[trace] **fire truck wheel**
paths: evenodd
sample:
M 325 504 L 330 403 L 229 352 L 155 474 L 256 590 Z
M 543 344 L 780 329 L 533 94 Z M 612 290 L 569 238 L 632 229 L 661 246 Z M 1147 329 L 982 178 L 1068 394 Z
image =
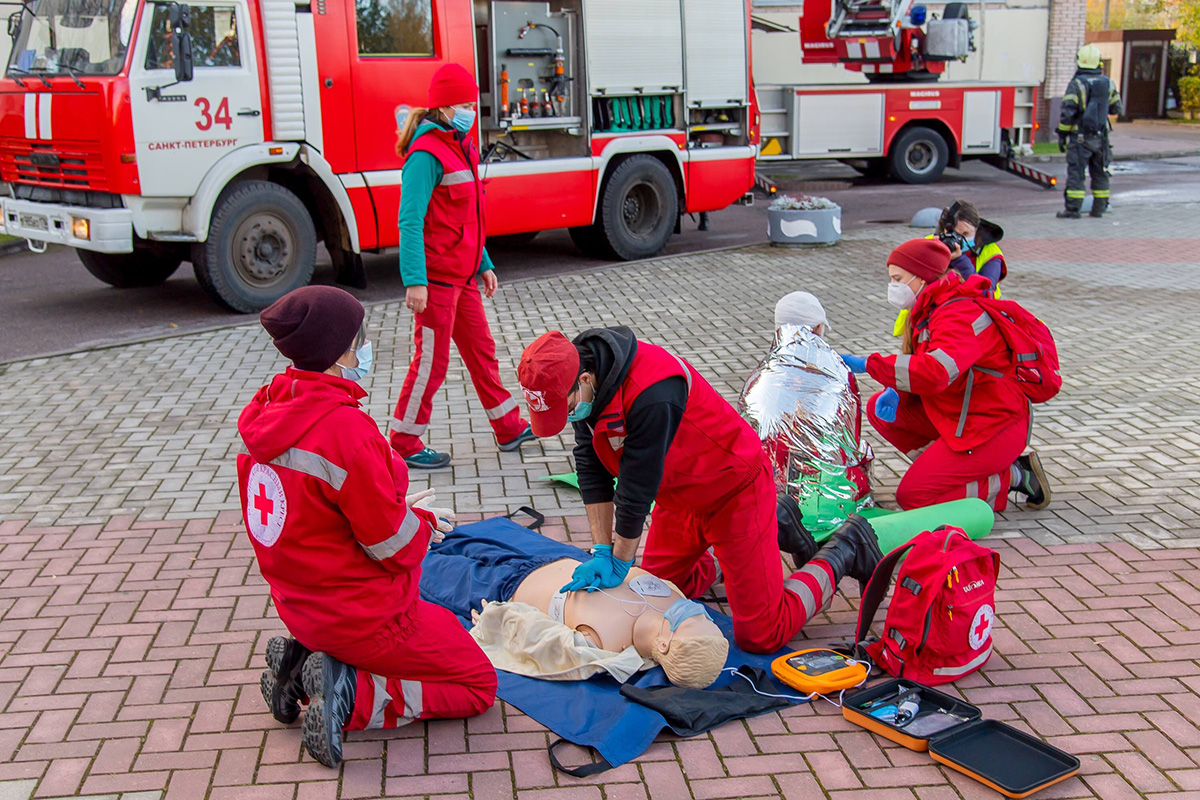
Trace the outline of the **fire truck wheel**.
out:
M 613 256 L 622 260 L 631 260 L 650 257 L 660 252 L 666 245 L 674 230 L 678 215 L 678 197 L 674 178 L 665 165 L 652 155 L 635 155 L 622 163 L 611 174 L 603 194 L 600 218 L 605 244 Z
M 946 142 L 938 132 L 924 126 L 916 126 L 906 130 L 892 142 L 889 154 L 892 176 L 898 180 L 908 184 L 927 184 L 936 180 L 941 176 L 949 161 L 949 152 Z
M 159 250 L 148 247 L 135 246 L 134 253 L 102 253 L 85 250 L 77 250 L 80 261 L 94 277 L 116 288 L 134 288 L 155 286 L 167 280 L 179 267 L 183 259 L 179 254 L 170 250 Z
M 262 310 L 288 292 L 308 284 L 314 272 L 316 253 L 316 234 L 314 224 L 304 204 L 286 187 L 264 181 L 244 181 L 227 188 L 218 201 L 211 220 L 207 241 L 192 247 L 193 263 L 197 278 L 204 289 L 220 303 L 235 311 L 246 313 Z

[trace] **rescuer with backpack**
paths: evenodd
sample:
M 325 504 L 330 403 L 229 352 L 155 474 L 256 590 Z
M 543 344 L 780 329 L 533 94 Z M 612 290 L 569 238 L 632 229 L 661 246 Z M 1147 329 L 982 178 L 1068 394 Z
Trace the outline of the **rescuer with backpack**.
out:
M 915 459 L 895 491 L 900 507 L 910 509 L 971 497 L 983 499 L 996 510 L 1005 510 L 1009 490 L 1024 497 L 1029 508 L 1044 508 L 1050 501 L 1050 490 L 1037 453 L 1021 455 L 1029 440 L 1031 421 L 1030 403 L 1047 401 L 1062 386 L 1053 341 L 1046 326 L 1014 302 L 992 298 L 989 280 L 976 274 L 964 281 L 950 266 L 950 251 L 940 240 L 918 239 L 899 245 L 888 258 L 888 301 L 899 309 L 912 309 L 905 326 L 901 355 L 842 356 L 854 373 L 866 372 L 886 387 L 867 402 L 868 420 L 886 440 Z
M 1065 192 L 1065 208 L 1055 215 L 1060 218 L 1078 219 L 1086 193 L 1085 173 L 1089 173 L 1094 200 L 1090 216 L 1101 217 L 1107 208 L 1110 196 L 1108 167 L 1111 157 L 1108 135 L 1110 126 L 1109 116 L 1123 113 L 1122 100 L 1114 82 L 1101 72 L 1099 49 L 1093 44 L 1085 44 L 1077 53 L 1077 70 L 1062 99 L 1059 124 L 1057 129 L 1059 150 L 1066 153 L 1068 174 Z

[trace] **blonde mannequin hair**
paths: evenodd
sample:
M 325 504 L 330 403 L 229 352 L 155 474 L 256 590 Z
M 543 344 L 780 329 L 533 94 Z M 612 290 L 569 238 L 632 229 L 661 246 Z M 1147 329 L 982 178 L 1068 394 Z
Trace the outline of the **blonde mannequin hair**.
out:
M 725 637 L 717 635 L 704 635 L 693 637 L 674 636 L 670 641 L 666 652 L 661 652 L 657 647 L 653 649 L 652 658 L 663 668 L 672 684 L 682 688 L 705 689 L 717 679 L 725 665 L 730 643 Z

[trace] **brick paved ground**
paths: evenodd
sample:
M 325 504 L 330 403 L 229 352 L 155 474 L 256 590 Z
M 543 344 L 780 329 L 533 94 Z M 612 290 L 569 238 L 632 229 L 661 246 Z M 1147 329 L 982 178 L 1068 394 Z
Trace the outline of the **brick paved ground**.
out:
M 932 799 L 995 796 L 929 761 L 853 728 L 824 703 L 729 725 L 693 741 L 660 741 L 639 761 L 587 782 L 554 776 L 545 757 L 546 731 L 503 703 L 476 720 L 418 725 L 379 738 L 355 735 L 342 771 L 327 771 L 300 754 L 298 732 L 274 725 L 257 694 L 265 638 L 281 630 L 241 530 L 232 483 L 236 411 L 279 362 L 260 330 L 248 327 L 8 366 L 0 378 L 0 800 L 86 795 L 127 798 L 356 798 L 390 796 L 565 798 L 879 797 Z M 991 718 L 1007 720 L 1081 756 L 1084 774 L 1041 797 L 1200 797 L 1200 566 L 1200 472 L 1197 459 L 1200 379 L 1191 352 L 1200 336 L 1200 272 L 1197 268 L 1197 206 L 1165 205 L 1067 225 L 1044 218 L 1006 218 L 1013 273 L 1005 295 L 1022 300 L 1052 324 L 1063 351 L 1067 388 L 1040 416 L 1036 443 L 1057 482 L 1056 502 L 1044 512 L 1010 512 L 997 524 L 1004 563 L 996 659 L 956 688 Z M 790 288 L 810 288 L 827 303 L 840 347 L 857 352 L 890 347 L 881 258 L 906 229 L 880 229 L 819 252 L 751 249 L 666 260 L 507 287 L 492 308 L 508 376 L 522 344 L 546 328 L 625 323 L 686 355 L 732 397 L 768 339 L 773 300 Z M 420 478 L 442 488 L 460 510 L 489 514 L 531 503 L 551 514 L 550 536 L 586 539 L 578 496 L 535 479 L 570 467 L 563 442 L 552 439 L 520 454 L 498 454 L 456 367 L 443 393 L 432 436 L 454 453 L 454 470 Z M 407 316 L 394 304 L 371 309 L 379 356 L 369 409 L 384 419 L 404 374 Z M 806 633 L 818 643 L 847 634 L 857 605 L 844 597 Z M 880 497 L 887 501 L 904 461 L 878 446 Z

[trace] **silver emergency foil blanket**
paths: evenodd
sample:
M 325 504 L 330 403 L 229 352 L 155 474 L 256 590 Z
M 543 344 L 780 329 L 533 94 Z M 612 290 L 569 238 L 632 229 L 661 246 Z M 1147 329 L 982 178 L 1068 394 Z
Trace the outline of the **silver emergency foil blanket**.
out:
M 815 533 L 833 528 L 849 514 L 873 504 L 869 494 L 856 501 L 861 489 L 847 477 L 847 467 L 860 466 L 868 475 L 873 453 L 865 440 L 860 444 L 854 439 L 860 403 L 850 384 L 850 372 L 837 353 L 821 338 L 804 326 L 784 325 L 777 330 L 771 350 L 751 374 L 739 398 L 739 412 L 755 430 L 775 468 L 776 488 L 799 501 L 806 526 Z

